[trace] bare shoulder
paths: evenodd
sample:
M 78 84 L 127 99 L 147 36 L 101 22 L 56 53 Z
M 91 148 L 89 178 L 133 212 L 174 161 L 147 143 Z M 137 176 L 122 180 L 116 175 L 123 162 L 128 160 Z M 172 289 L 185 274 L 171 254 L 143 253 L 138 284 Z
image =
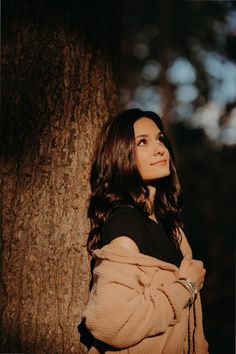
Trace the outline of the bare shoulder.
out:
M 138 253 L 140 253 L 138 247 L 134 241 L 130 238 L 126 236 L 119 236 L 111 241 L 110 244 L 117 247 L 121 247 L 133 252 Z
M 179 227 L 178 230 L 178 231 L 182 237 L 183 236 L 186 237 L 185 233 L 183 229 L 184 228 Z

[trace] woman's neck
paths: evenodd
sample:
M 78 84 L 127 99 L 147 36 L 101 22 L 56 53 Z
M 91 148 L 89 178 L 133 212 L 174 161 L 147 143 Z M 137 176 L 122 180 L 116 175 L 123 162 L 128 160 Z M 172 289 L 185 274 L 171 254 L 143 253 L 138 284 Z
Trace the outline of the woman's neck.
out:
M 156 192 L 156 187 L 149 185 L 148 186 L 149 194 L 149 198 L 152 205 L 154 202 L 154 200 Z
M 156 187 L 149 185 L 148 186 L 149 194 L 149 198 L 148 202 L 149 202 L 150 209 L 152 212 L 149 216 L 149 218 L 155 221 L 156 222 L 158 222 L 155 215 L 153 206 L 154 202 L 154 200 L 156 192 Z

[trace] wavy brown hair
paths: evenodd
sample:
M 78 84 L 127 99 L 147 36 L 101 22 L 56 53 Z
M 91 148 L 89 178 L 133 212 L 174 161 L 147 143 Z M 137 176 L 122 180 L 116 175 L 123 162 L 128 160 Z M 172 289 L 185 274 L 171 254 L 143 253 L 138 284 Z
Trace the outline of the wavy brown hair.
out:
M 136 207 L 148 216 L 154 212 L 158 220 L 162 221 L 164 227 L 167 233 L 178 248 L 181 241 L 181 236 L 178 228 L 182 226 L 180 219 L 180 186 L 176 170 L 174 153 L 170 143 L 165 134 L 163 125 L 159 116 L 155 113 L 138 109 L 130 109 L 107 121 L 103 126 L 97 141 L 96 149 L 90 177 L 91 195 L 89 200 L 88 215 L 91 223 L 91 227 L 88 238 L 87 247 L 90 255 L 94 249 L 99 247 L 100 236 L 105 222 L 108 217 L 114 208 L 120 205 L 130 205 Z M 151 118 L 165 136 L 163 142 L 169 151 L 170 157 L 170 175 L 153 181 L 153 185 L 157 188 L 158 192 L 155 196 L 153 205 L 150 207 L 149 196 L 149 191 L 147 186 L 142 179 L 135 162 L 135 149 L 134 122 L 143 117 Z

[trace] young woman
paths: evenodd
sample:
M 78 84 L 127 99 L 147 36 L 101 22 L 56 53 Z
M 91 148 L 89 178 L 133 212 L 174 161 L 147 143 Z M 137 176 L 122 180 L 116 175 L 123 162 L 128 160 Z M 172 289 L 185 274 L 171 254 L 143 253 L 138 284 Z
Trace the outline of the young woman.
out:
M 201 305 L 199 292 L 204 282 L 205 270 L 202 262 L 192 259 L 192 253 L 182 229 L 180 218 L 179 196 L 180 188 L 176 171 L 174 155 L 159 116 L 152 112 L 144 112 L 138 109 L 133 109 L 124 112 L 104 124 L 99 137 L 90 180 L 91 186 L 91 194 L 88 215 L 91 221 L 91 228 L 88 240 L 88 251 L 96 260 L 93 275 L 93 284 L 88 304 L 84 314 L 86 325 L 95 338 L 94 344 L 89 353 L 156 354 L 185 354 L 189 353 L 202 354 L 208 353 L 208 346 L 203 334 Z

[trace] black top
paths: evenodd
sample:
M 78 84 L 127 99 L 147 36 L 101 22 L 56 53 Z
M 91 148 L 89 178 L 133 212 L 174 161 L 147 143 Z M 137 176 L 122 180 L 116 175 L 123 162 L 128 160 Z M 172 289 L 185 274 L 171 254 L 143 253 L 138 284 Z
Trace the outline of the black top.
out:
M 183 257 L 181 251 L 175 247 L 174 243 L 170 239 L 162 226 L 161 222 L 156 222 L 145 215 L 140 211 L 130 206 L 120 206 L 115 208 L 111 215 L 109 216 L 104 225 L 103 231 L 101 235 L 100 246 L 101 247 L 107 244 L 117 237 L 122 236 L 128 236 L 136 243 L 141 253 L 157 258 L 163 261 L 171 263 L 179 267 L 180 264 Z

